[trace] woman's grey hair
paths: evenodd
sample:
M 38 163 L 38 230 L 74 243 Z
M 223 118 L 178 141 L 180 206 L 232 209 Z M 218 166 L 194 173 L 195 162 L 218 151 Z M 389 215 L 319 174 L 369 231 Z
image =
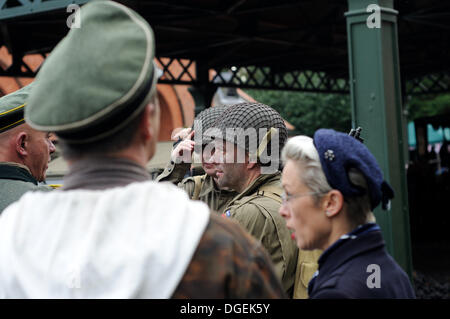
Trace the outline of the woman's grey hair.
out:
M 307 136 L 295 136 L 288 140 L 282 152 L 282 160 L 284 165 L 289 160 L 293 161 L 304 171 L 299 177 L 306 186 L 313 192 L 318 194 L 313 196 L 317 206 L 322 196 L 332 190 L 323 171 L 320 161 L 319 155 L 313 143 L 313 139 Z M 359 170 L 351 168 L 348 173 L 349 180 L 355 185 L 360 187 L 365 190 L 365 195 L 356 197 L 343 197 L 347 207 L 347 212 L 350 223 L 355 227 L 363 223 L 374 221 L 374 217 L 370 209 L 370 201 L 367 189 L 368 189 L 366 179 Z
M 332 190 L 331 186 L 330 186 L 322 169 L 318 153 L 313 143 L 313 139 L 307 136 L 296 136 L 289 139 L 282 151 L 282 160 L 284 165 L 288 160 L 292 160 L 303 169 L 303 173 L 300 177 L 303 183 L 313 192 L 319 194 L 314 196 L 315 197 L 317 205 L 322 195 Z

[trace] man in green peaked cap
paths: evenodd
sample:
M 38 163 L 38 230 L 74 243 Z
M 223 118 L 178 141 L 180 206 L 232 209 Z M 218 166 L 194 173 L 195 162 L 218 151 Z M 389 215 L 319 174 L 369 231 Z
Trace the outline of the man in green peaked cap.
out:
M 47 168 L 51 153 L 55 152 L 55 148 L 49 137 L 49 133 L 41 132 L 34 129 L 24 122 L 24 110 L 26 103 L 32 84 L 0 98 L 0 214 L 7 206 L 16 201 L 25 193 L 29 191 L 40 190 L 51 190 L 51 188 L 44 186 L 38 186 L 38 182 L 44 181 Z
M 284 297 L 283 291 L 268 256 L 258 243 L 249 236 L 236 224 L 211 214 L 205 203 L 189 200 L 185 192 L 172 184 L 152 182 L 145 166 L 154 154 L 159 130 L 159 108 L 155 93 L 156 84 L 153 34 L 149 25 L 133 10 L 112 1 L 91 1 L 80 9 L 81 27 L 70 31 L 49 56 L 39 72 L 24 117 L 32 127 L 56 133 L 70 167 L 62 189 L 53 192 L 28 194 L 5 210 L 0 222 L 0 298 L 249 298 Z

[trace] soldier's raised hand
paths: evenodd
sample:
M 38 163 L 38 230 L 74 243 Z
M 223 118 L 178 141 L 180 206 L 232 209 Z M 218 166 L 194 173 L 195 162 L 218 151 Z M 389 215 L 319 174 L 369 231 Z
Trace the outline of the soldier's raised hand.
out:
M 191 163 L 192 161 L 192 153 L 194 149 L 195 143 L 193 140 L 193 138 L 195 131 L 189 131 L 189 135 L 188 133 L 185 138 L 173 149 L 171 156 L 172 161 L 176 163 L 176 164 L 183 163 Z M 177 135 L 181 133 L 182 131 L 177 134 Z M 189 130 L 191 130 L 190 127 Z
M 186 139 L 192 132 L 192 128 L 189 127 L 189 128 L 180 129 L 177 133 L 173 134 L 172 134 L 171 138 L 173 141 L 177 141 L 181 139 L 182 140 Z M 174 131 L 175 133 L 175 130 Z

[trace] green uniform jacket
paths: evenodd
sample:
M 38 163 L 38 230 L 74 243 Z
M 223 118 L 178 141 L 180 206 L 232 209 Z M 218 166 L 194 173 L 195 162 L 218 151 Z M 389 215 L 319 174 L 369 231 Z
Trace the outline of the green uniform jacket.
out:
M 178 185 L 177 186 L 185 190 L 190 198 L 194 200 L 199 200 L 207 204 L 211 210 L 218 213 L 222 213 L 229 203 L 238 193 L 233 191 L 218 189 L 212 177 L 206 175 L 183 178 L 190 167 L 190 164 L 175 164 L 171 161 L 163 172 L 155 179 L 158 181 L 168 181 Z
M 25 193 L 29 191 L 34 191 L 38 190 L 43 191 L 48 191 L 53 189 L 45 186 L 38 186 L 38 182 L 36 180 L 31 174 L 27 168 L 21 165 L 13 163 L 1 162 L 0 165 L 0 214 L 8 206 L 19 199 Z
M 233 199 L 225 210 L 223 216 L 233 218 L 242 226 L 254 237 L 260 241 L 270 255 L 277 274 L 280 279 L 287 294 L 291 297 L 293 296 L 294 285 L 298 254 L 298 249 L 291 237 L 291 233 L 286 226 L 286 222 L 279 213 L 281 202 L 281 172 L 273 174 L 267 174 L 259 176 L 247 189 Z

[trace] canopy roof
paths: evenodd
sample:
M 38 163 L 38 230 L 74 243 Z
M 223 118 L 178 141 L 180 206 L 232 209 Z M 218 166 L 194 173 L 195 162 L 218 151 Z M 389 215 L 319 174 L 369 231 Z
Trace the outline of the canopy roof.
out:
M 160 60 L 164 73 L 161 82 L 177 84 L 194 84 L 208 83 L 214 86 L 230 86 L 348 93 L 348 68 L 346 20 L 344 14 L 347 10 L 347 0 L 191 0 L 165 1 L 125 0 L 119 1 L 136 10 L 148 21 L 155 31 L 157 54 Z M 450 35 L 450 2 L 438 0 L 394 0 L 395 9 L 399 11 L 398 24 L 401 78 L 405 83 L 404 89 L 409 94 L 448 92 L 450 88 L 450 65 L 449 61 Z M 69 30 L 65 23 L 71 13 L 65 10 L 69 3 L 83 3 L 87 1 L 43 0 L 0 0 L 0 46 L 5 45 L 13 56 L 13 64 L 0 69 L 0 75 L 33 76 L 36 71 L 26 66 L 22 56 L 33 53 L 47 54 Z M 185 69 L 182 74 L 170 74 L 168 64 L 179 63 Z M 230 80 L 219 78 L 225 70 L 233 75 Z M 204 70 L 216 70 L 213 80 Z M 195 64 L 195 72 L 189 71 L 189 66 Z

